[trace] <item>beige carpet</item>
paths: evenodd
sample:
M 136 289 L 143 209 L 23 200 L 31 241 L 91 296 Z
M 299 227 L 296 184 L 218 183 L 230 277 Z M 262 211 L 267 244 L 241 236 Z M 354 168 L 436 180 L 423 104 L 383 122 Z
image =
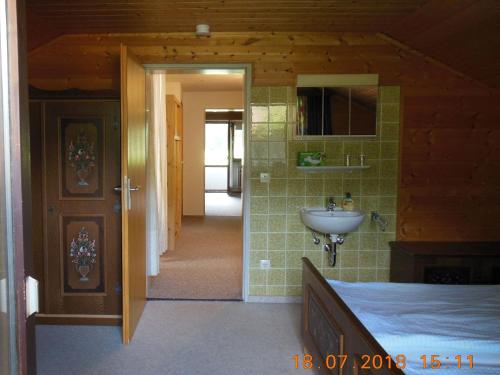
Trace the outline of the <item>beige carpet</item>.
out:
M 183 217 L 182 232 L 177 242 L 176 249 L 167 251 L 160 259 L 160 275 L 150 279 L 148 298 L 186 299 L 242 299 L 242 229 L 241 217 L 206 217 Z
M 301 304 L 269 304 L 234 302 L 148 301 L 132 341 L 128 346 L 121 343 L 121 327 L 36 325 L 38 375 L 211 375 L 289 375 L 313 374 L 312 370 L 295 369 L 293 355 L 302 355 L 302 347 L 300 339 L 300 322 Z M 463 369 L 454 373 L 461 375 L 474 374 Z M 428 375 L 436 374 L 431 371 Z

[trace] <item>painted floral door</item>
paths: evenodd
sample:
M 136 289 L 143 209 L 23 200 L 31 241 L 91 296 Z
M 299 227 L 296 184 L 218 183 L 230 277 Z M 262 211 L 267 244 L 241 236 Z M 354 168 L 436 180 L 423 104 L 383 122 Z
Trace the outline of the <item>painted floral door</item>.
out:
M 120 194 L 113 189 L 120 184 L 120 106 L 118 101 L 77 101 L 42 102 L 43 158 L 43 186 L 45 235 L 44 258 L 44 314 L 68 314 L 67 318 L 74 314 L 97 314 L 111 317 L 121 314 L 121 220 Z

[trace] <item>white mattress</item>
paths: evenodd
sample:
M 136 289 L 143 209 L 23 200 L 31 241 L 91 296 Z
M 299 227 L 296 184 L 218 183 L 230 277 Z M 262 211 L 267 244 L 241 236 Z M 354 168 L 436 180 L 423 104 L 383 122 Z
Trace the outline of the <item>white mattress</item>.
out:
M 386 283 L 348 283 L 328 279 L 329 283 L 386 351 L 393 357 L 403 353 L 407 359 L 405 374 L 461 374 L 465 375 L 488 374 L 500 375 L 500 285 L 485 286 L 441 285 Z M 422 362 L 419 358 L 425 353 L 429 359 L 432 354 L 439 354 L 442 365 L 441 369 L 423 369 Z M 474 357 L 474 368 L 469 370 L 466 358 L 471 353 Z M 462 368 L 458 370 L 454 358 L 458 354 L 462 355 Z

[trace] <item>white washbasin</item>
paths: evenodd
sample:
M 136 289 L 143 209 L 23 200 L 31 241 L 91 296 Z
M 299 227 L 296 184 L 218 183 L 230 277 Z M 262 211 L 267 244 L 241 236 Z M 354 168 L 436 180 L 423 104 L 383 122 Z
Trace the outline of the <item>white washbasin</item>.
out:
M 300 211 L 301 218 L 304 224 L 311 229 L 317 232 L 325 234 L 344 234 L 356 230 L 362 223 L 365 217 L 365 213 L 360 210 L 347 211 L 337 208 L 333 211 L 329 211 L 324 208 L 302 208 Z

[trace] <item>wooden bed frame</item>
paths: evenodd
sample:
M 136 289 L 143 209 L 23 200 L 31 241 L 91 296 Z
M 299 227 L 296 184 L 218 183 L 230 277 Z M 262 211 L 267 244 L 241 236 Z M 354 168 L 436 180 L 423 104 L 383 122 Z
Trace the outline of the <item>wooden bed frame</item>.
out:
M 314 266 L 308 258 L 303 258 L 303 271 L 302 275 L 303 293 L 302 324 L 301 330 L 304 347 L 304 356 L 297 362 L 299 367 L 309 368 L 312 359 L 312 368 L 320 374 L 357 375 L 387 375 L 405 374 L 396 366 L 395 357 L 391 359 L 381 346 Z M 340 369 L 340 361 L 345 358 L 344 366 Z M 383 367 L 379 368 L 380 359 L 382 359 Z M 403 355 L 405 348 L 401 348 Z

